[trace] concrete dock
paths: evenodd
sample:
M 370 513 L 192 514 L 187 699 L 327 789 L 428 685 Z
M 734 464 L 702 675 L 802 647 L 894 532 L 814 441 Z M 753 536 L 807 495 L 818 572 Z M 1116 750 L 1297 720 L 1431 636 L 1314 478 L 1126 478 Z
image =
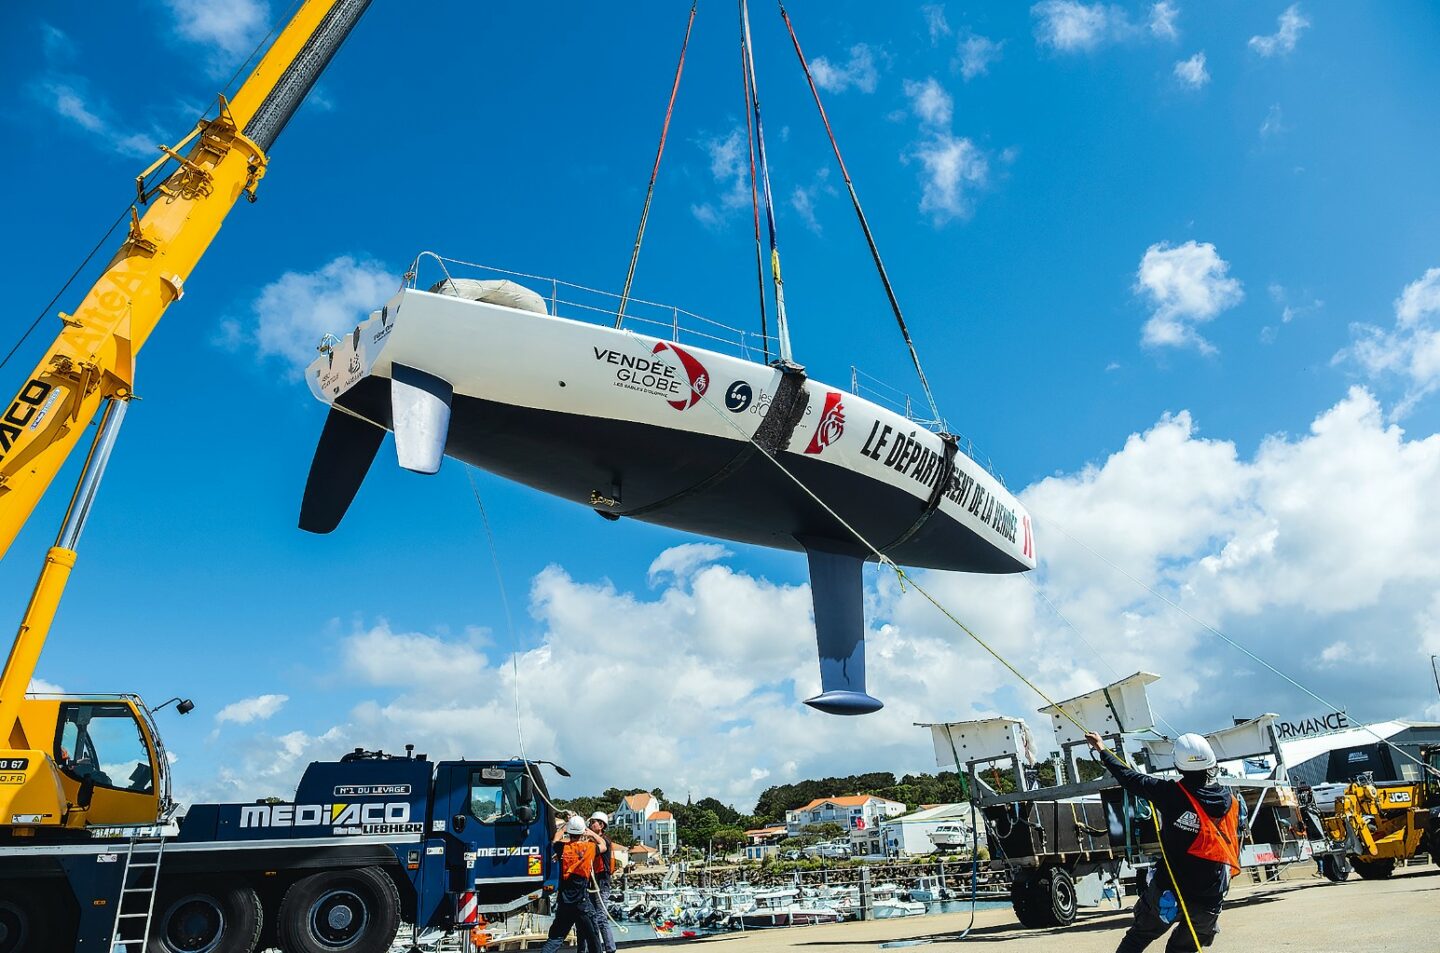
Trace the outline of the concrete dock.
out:
M 1230 894 L 1213 950 L 1240 953 L 1299 951 L 1306 953 L 1433 953 L 1440 948 L 1440 866 L 1413 866 L 1384 881 L 1363 881 L 1356 877 L 1338 885 L 1311 879 L 1236 886 Z M 1082 911 L 1076 923 L 1065 929 L 1031 930 L 1020 927 L 1009 909 L 978 910 L 970 936 L 959 939 L 970 917 L 965 913 L 759 931 L 697 939 L 690 944 L 714 947 L 711 953 L 834 953 L 873 951 L 882 944 L 894 943 L 903 950 L 913 945 L 958 948 L 1002 946 L 1005 951 L 1063 951 L 1067 953 L 1109 953 L 1114 950 L 1129 922 L 1132 898 L 1126 898 L 1123 911 L 1112 907 Z M 1163 940 L 1149 947 L 1157 953 L 1163 948 Z M 1291 873 L 1305 875 L 1297 866 Z

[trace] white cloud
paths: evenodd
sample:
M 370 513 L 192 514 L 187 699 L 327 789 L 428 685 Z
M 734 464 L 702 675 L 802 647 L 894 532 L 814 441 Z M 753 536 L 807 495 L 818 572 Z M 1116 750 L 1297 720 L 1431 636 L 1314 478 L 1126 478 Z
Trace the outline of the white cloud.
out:
M 222 343 L 235 349 L 251 349 L 258 359 L 278 358 L 288 363 L 297 376 L 316 355 L 316 348 L 325 333 L 343 335 L 392 296 L 398 285 L 397 272 L 373 261 L 340 255 L 314 272 L 287 272 L 264 287 L 251 305 L 251 316 L 243 323 L 232 320 L 222 322 Z
M 53 63 L 67 61 L 73 58 L 75 53 L 74 45 L 68 34 L 52 25 L 42 22 L 40 26 L 42 38 L 42 47 L 46 60 Z
M 1336 355 L 1335 362 L 1354 361 L 1371 379 L 1380 380 L 1395 377 L 1403 381 L 1406 391 L 1393 412 L 1394 417 L 1404 417 L 1421 400 L 1440 388 L 1440 268 L 1429 268 L 1423 276 L 1407 285 L 1394 302 L 1395 321 L 1393 329 L 1388 331 L 1376 325 L 1358 323 L 1351 326 L 1352 340 L 1350 348 Z
M 183 39 L 197 44 L 214 47 L 231 57 L 238 57 L 249 53 L 269 29 L 271 14 L 268 3 L 263 0 L 164 0 L 174 19 L 176 31 Z
M 833 92 L 843 92 L 852 86 L 864 93 L 874 92 L 878 79 L 873 52 L 867 44 L 859 43 L 850 48 L 848 61 L 842 65 L 837 65 L 824 56 L 816 57 L 811 63 L 811 73 L 818 87 Z
M 263 694 L 258 696 L 239 700 L 226 705 L 215 714 L 215 721 L 221 723 L 248 724 L 255 721 L 267 720 L 279 711 L 290 698 L 285 694 Z
M 952 30 L 948 23 L 943 5 L 937 4 L 928 4 L 921 7 L 921 12 L 926 22 L 927 29 L 932 45 L 938 44 L 939 40 L 952 34 Z
M 971 193 L 974 189 L 984 186 L 988 180 L 989 165 L 986 156 L 967 138 L 958 138 L 946 132 L 934 136 L 915 148 L 912 156 L 921 163 L 923 170 L 920 210 L 930 215 L 937 225 L 969 215 L 972 205 Z
M 829 169 L 823 168 L 816 172 L 815 176 L 809 185 L 796 185 L 792 191 L 790 201 L 791 205 L 806 228 L 816 234 L 822 234 L 823 230 L 815 214 L 815 202 L 822 195 L 833 195 L 837 192 L 829 183 Z
M 1117 21 L 1125 22 L 1123 11 L 1100 3 L 1088 4 L 1074 0 L 1043 0 L 1031 7 L 1031 13 L 1036 19 L 1036 37 L 1040 43 L 1061 51 L 1086 51 L 1096 48 L 1107 39 Z
M 1262 57 L 1271 57 L 1277 55 L 1287 55 L 1295 49 L 1301 32 L 1312 24 L 1301 12 L 1299 3 L 1294 3 L 1278 16 L 1277 31 L 1273 34 L 1252 36 L 1248 42 L 1248 47 Z
M 987 37 L 967 31 L 961 38 L 958 46 L 957 61 L 962 78 L 967 81 L 987 73 L 990 65 L 1001 58 L 1004 41 L 995 41 Z
M 1087 3 L 1080 0 L 1042 0 L 1031 7 L 1031 14 L 1035 21 L 1035 35 L 1038 43 L 1060 52 L 1075 53 L 1095 51 L 1106 44 L 1146 39 L 1178 40 L 1179 32 L 1175 24 L 1179 10 L 1170 0 L 1153 3 L 1144 21 L 1133 20 L 1122 6 L 1100 3 Z
M 949 127 L 953 113 L 953 100 L 937 80 L 931 77 L 919 82 L 905 80 L 904 90 L 911 103 L 911 109 L 922 124 L 935 127 Z
M 1151 34 L 1158 38 L 1176 40 L 1179 36 L 1179 31 L 1175 24 L 1179 11 L 1175 3 L 1170 0 L 1163 0 L 1152 5 L 1148 22 L 1148 28 Z
M 699 143 L 707 156 L 709 169 L 715 184 L 722 189 L 715 200 L 692 204 L 691 213 L 701 224 L 713 229 L 720 229 L 734 210 L 749 205 L 751 200 L 749 181 L 748 138 L 744 128 L 732 129 L 725 137 L 710 137 Z
M 1431 543 L 1440 531 L 1440 435 L 1414 439 L 1386 422 L 1371 394 L 1355 388 L 1298 435 L 1272 434 L 1247 456 L 1228 440 L 1202 436 L 1189 412 L 1169 413 L 1093 464 L 1039 481 L 1021 493 L 1035 520 L 1042 567 L 1028 578 L 917 571 L 919 583 L 1055 698 L 1080 693 L 1140 668 L 1164 675 L 1152 692 L 1155 709 L 1179 731 L 1222 728 L 1233 715 L 1311 711 L 1313 704 L 1092 555 L 1068 534 L 1085 541 L 1108 560 L 1365 720 L 1420 715 L 1431 702 L 1425 679 L 1395 680 L 1395 670 L 1426 668 L 1429 652 L 1440 651 L 1440 552 Z M 888 707 L 858 720 L 819 715 L 799 703 L 818 688 L 807 586 L 779 585 L 733 567 L 719 543 L 699 542 L 658 554 L 650 570 L 654 591 L 640 595 L 551 566 L 532 579 L 528 604 L 536 638 L 518 653 L 518 686 L 508 652 L 485 659 L 469 637 L 395 632 L 383 625 L 356 630 L 341 642 L 342 658 L 366 655 L 374 663 L 346 670 L 350 712 L 337 727 L 225 740 L 217 788 L 232 797 L 272 793 L 312 757 L 337 755 L 353 744 L 397 750 L 411 741 L 435 758 L 497 756 L 519 751 L 514 711 L 516 693 L 528 754 L 558 760 L 576 773 L 575 792 L 625 785 L 713 795 L 746 809 L 768 784 L 864 770 L 933 771 L 928 735 L 910 723 L 1006 713 L 1044 725 L 1034 711 L 1042 704 L 913 590 L 901 591 L 887 571 L 867 573 L 869 689 Z M 1376 631 L 1389 633 L 1396 648 L 1377 666 L 1366 651 Z M 1090 645 L 1058 618 L 1044 600 L 1059 608 Z
M 1142 340 L 1145 345 L 1155 347 L 1195 347 L 1203 353 L 1214 353 L 1214 347 L 1197 333 L 1196 326 L 1213 320 L 1219 313 L 1237 305 L 1244 298 L 1240 280 L 1228 277 L 1229 263 L 1221 259 L 1212 243 L 1198 243 L 1192 240 L 1178 246 L 1163 242 L 1150 246 L 1143 256 L 1137 273 L 1136 292 L 1147 298 L 1153 310 L 1143 329 Z
M 160 136 L 151 137 L 119 131 L 101 114 L 103 110 L 88 100 L 78 79 L 72 77 L 48 79 L 34 88 L 42 102 L 58 115 L 88 134 L 90 141 L 122 156 L 148 159 L 158 157 L 157 145 Z
M 1208 83 L 1211 77 L 1206 68 L 1206 56 L 1202 50 L 1189 58 L 1175 63 L 1173 71 L 1176 78 L 1183 84 L 1193 89 L 1199 89 Z
M 37 677 L 32 677 L 27 688 L 27 693 L 44 694 L 64 694 L 63 688 L 56 684 Z
M 932 76 L 920 82 L 906 80 L 904 86 L 913 113 L 919 121 L 923 136 L 906 154 L 906 161 L 918 161 L 921 167 L 920 180 L 922 190 L 920 208 L 938 226 L 971 213 L 973 192 L 988 183 L 989 163 L 985 155 L 970 139 L 955 136 L 950 127 L 953 116 L 953 99 Z
M 1262 121 L 1259 130 L 1260 138 L 1269 139 L 1284 133 L 1288 128 L 1284 123 L 1281 107 L 1277 104 L 1273 104 Z

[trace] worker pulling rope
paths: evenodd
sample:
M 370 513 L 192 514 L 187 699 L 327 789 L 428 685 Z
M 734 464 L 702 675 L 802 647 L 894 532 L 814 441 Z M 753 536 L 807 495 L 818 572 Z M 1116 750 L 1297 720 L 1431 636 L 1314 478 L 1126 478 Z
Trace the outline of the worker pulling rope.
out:
M 624 318 L 647 224 L 658 174 L 685 62 L 686 53 L 696 14 L 698 0 L 692 0 L 689 16 L 665 115 L 635 241 L 613 327 L 619 328 Z
M 780 11 L 819 113 L 853 206 L 894 315 L 918 376 L 935 424 L 943 428 L 944 423 L 901 310 L 899 303 L 851 178 L 839 148 L 812 74 L 785 6 L 781 2 Z

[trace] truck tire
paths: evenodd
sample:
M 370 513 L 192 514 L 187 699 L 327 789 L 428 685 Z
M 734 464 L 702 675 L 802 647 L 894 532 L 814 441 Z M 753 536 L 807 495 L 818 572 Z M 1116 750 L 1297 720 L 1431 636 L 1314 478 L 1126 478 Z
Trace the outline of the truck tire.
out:
M 287 890 L 279 908 L 277 932 L 281 948 L 290 953 L 385 953 L 391 946 L 399 927 L 400 897 L 393 881 L 378 866 L 358 869 L 320 872 L 299 880 Z
M 37 885 L 5 881 L 0 888 L 0 953 L 49 953 L 54 950 L 74 948 L 76 917 L 63 902 L 59 890 Z
M 1353 859 L 1353 867 L 1362 879 L 1370 880 L 1387 879 L 1393 875 L 1396 863 L 1393 857 L 1379 860 L 1364 861 L 1357 859 Z
M 1036 905 L 1046 926 L 1069 926 L 1075 921 L 1078 905 L 1075 882 L 1068 870 L 1059 866 L 1045 868 L 1040 872 L 1036 882 Z
M 1331 853 L 1321 857 L 1319 863 L 1322 874 L 1330 881 L 1338 883 L 1347 880 L 1351 872 L 1351 866 L 1349 857 L 1343 854 Z
M 197 883 L 164 884 L 156 898 L 147 953 L 253 953 L 258 947 L 262 924 L 262 910 L 259 898 L 254 889 L 245 884 L 201 881 Z
M 1021 870 L 1016 872 L 1011 887 L 1012 908 L 1021 924 L 1030 928 L 1048 928 L 1069 925 L 1074 922 L 1078 906 L 1074 880 L 1067 870 L 1056 865 L 1037 870 Z

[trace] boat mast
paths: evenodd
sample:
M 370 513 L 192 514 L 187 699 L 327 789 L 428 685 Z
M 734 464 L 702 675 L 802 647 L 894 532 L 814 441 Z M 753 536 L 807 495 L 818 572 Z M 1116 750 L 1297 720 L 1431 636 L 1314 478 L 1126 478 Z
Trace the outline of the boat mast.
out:
M 757 84 L 755 76 L 752 40 L 746 0 L 739 0 L 739 7 L 746 79 L 753 108 L 760 176 L 767 220 L 771 253 L 771 272 L 775 290 L 776 312 L 776 325 L 780 363 L 793 364 L 784 299 L 776 226 Z

